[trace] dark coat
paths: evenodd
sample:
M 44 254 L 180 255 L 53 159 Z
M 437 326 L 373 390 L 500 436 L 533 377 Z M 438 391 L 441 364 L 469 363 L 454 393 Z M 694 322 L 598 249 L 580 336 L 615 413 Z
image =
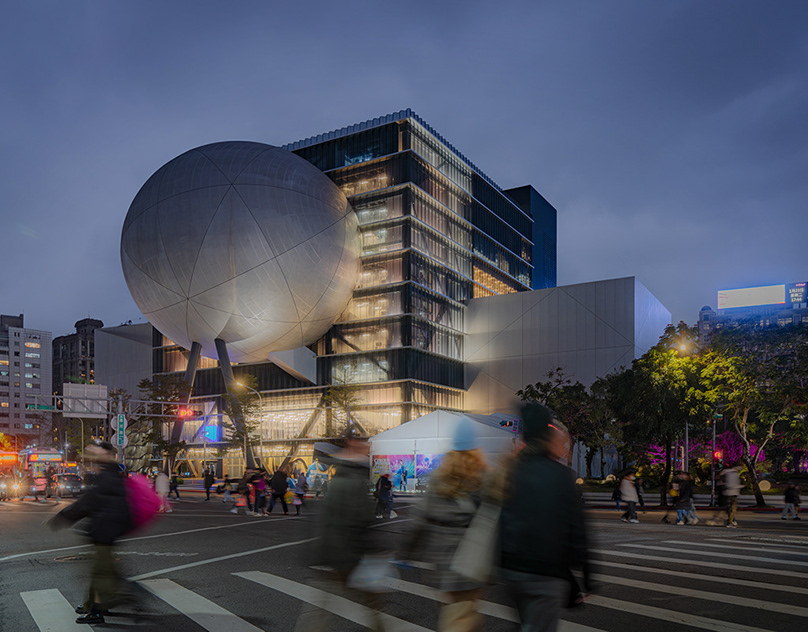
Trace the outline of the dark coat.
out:
M 207 472 L 204 477 L 203 482 L 205 488 L 209 488 L 213 486 L 215 479 L 213 474 L 209 472 Z
M 356 566 L 365 554 L 377 552 L 381 549 L 376 530 L 370 528 L 375 516 L 373 503 L 368 490 L 370 475 L 369 466 L 352 461 L 339 461 L 325 497 L 320 524 L 319 563 L 333 568 L 339 573 L 346 575 Z
M 679 495 L 676 497 L 675 506 L 676 509 L 690 509 L 693 492 L 692 484 L 689 480 L 683 479 L 678 480 Z
M 72 524 L 84 518 L 89 518 L 87 534 L 94 543 L 111 545 L 131 528 L 131 520 L 124 479 L 124 475 L 119 470 L 117 464 L 104 464 L 99 474 L 95 477 L 92 485 L 78 500 L 59 512 L 58 517 Z
M 795 488 L 786 488 L 784 498 L 785 503 L 800 504 L 799 490 Z
M 515 460 L 509 486 L 512 491 L 503 503 L 499 531 L 501 557 L 500 564 L 503 568 L 526 573 L 568 579 L 572 568 L 581 568 L 584 572 L 584 588 L 588 584 L 589 564 L 587 536 L 582 500 L 570 469 L 547 457 L 536 455 L 521 455 Z
M 285 474 L 281 472 L 275 472 L 272 477 L 270 484 L 271 489 L 274 494 L 285 494 L 288 489 L 288 483 L 287 478 Z

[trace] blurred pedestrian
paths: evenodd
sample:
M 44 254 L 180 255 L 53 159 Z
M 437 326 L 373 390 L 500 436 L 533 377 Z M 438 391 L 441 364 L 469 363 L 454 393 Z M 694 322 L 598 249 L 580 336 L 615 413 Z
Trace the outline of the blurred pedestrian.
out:
M 639 523 L 636 512 L 636 506 L 639 500 L 639 496 L 635 484 L 635 478 L 633 473 L 627 473 L 621 481 L 619 489 L 621 498 L 626 503 L 627 507 L 621 518 L 622 522 Z
M 225 475 L 221 488 L 223 493 L 223 503 L 230 503 L 232 496 L 232 491 L 233 485 L 231 480 L 228 475 Z
M 451 451 L 445 454 L 438 469 L 431 476 L 428 491 L 418 506 L 415 525 L 403 552 L 405 559 L 421 559 L 434 565 L 436 587 L 445 593 L 447 598 L 438 618 L 438 632 L 472 632 L 482 629 L 482 618 L 477 609 L 477 602 L 481 596 L 484 584 L 463 576 L 451 569 L 451 564 L 459 544 L 465 535 L 481 503 L 483 482 L 486 466 L 472 422 L 463 419 L 454 432 Z
M 323 501 L 318 523 L 319 538 L 314 563 L 330 568 L 330 575 L 323 587 L 327 594 L 335 593 L 355 601 L 359 601 L 372 610 L 372 631 L 384 632 L 386 628 L 379 610 L 381 605 L 380 595 L 366 590 L 359 590 L 353 587 L 355 574 L 366 561 L 380 555 L 384 548 L 378 530 L 371 528 L 374 522 L 373 503 L 368 492 L 368 482 L 370 478 L 368 443 L 366 439 L 349 434 L 345 438 L 345 448 L 334 456 L 335 472 Z M 302 611 L 295 628 L 296 632 L 330 632 L 341 629 L 328 610 L 319 608 L 317 603 L 304 602 Z
M 616 482 L 612 493 L 611 498 L 615 503 L 615 510 L 619 512 L 622 511 L 621 485 L 621 482 Z
M 581 496 L 571 470 L 559 461 L 568 454 L 569 436 L 562 424 L 555 419 L 551 410 L 539 404 L 529 404 L 522 409 L 522 432 L 525 445 L 507 472 L 499 534 L 501 575 L 516 603 L 522 632 L 551 632 L 557 629 L 561 607 L 580 604 L 591 589 L 586 527 Z M 573 568 L 582 571 L 582 584 L 580 588 L 572 572 Z
M 173 493 L 175 494 L 175 498 L 179 499 L 179 495 L 178 488 L 180 484 L 180 478 L 175 472 L 171 477 L 169 483 L 169 497 Z
M 691 487 L 691 492 L 689 504 L 689 509 L 687 513 L 687 519 L 690 524 L 697 524 L 700 520 L 697 513 L 695 502 L 695 482 L 692 475 L 688 472 L 685 475 Z
M 166 473 L 161 471 L 155 476 L 155 490 L 161 501 L 161 505 L 160 512 L 172 512 L 170 501 L 168 500 L 168 496 L 170 488 L 169 478 Z
M 288 515 L 288 505 L 285 496 L 289 488 L 286 474 L 281 470 L 277 470 L 273 475 L 270 483 L 271 495 L 269 507 L 269 514 L 273 511 L 276 501 L 280 501 L 284 515 Z
M 213 486 L 215 482 L 215 477 L 213 471 L 210 469 L 206 469 L 204 475 L 203 481 L 203 485 L 206 495 L 206 501 L 210 501 L 210 491 Z
M 377 479 L 376 488 L 377 505 L 376 514 L 377 518 L 389 519 L 391 514 L 393 499 L 392 483 L 389 474 L 384 474 Z
M 692 485 L 686 472 L 678 472 L 676 478 L 678 486 L 678 494 L 676 500 L 675 506 L 677 513 L 677 520 L 676 525 L 683 526 L 681 525 L 690 524 L 689 514 L 691 510 L 692 500 Z
M 635 489 L 638 497 L 638 504 L 641 509 L 643 509 L 643 513 L 645 513 L 644 508 L 645 508 L 644 495 L 644 481 L 642 477 L 637 477 L 634 482 Z
M 786 520 L 791 513 L 793 513 L 793 520 L 800 520 L 799 515 L 799 507 L 800 503 L 799 488 L 794 484 L 789 484 L 786 488 L 784 496 L 785 506 L 780 519 Z
M 298 475 L 295 484 L 295 498 L 293 502 L 297 516 L 301 515 L 301 509 L 304 504 L 305 493 L 308 491 L 308 484 L 305 472 L 301 471 Z
M 737 499 L 742 487 L 738 470 L 736 464 L 732 464 L 721 472 L 722 492 L 725 497 L 725 506 L 727 514 L 726 523 L 726 527 L 737 527 L 736 515 L 737 511 Z
M 255 472 L 254 468 L 245 468 L 245 471 L 242 477 L 237 484 L 237 491 L 239 497 L 230 513 L 237 513 L 239 507 L 245 507 L 245 515 L 253 515 L 253 509 L 254 509 L 251 497 L 251 484 L 250 482 Z
M 251 482 L 254 492 L 255 497 L 254 506 L 254 516 L 268 516 L 266 508 L 268 482 L 267 479 L 267 472 L 262 466 L 251 478 Z
M 113 553 L 115 542 L 131 528 L 131 518 L 124 480 L 125 476 L 118 467 L 116 449 L 109 442 L 98 442 L 87 446 L 85 450 L 85 460 L 90 462 L 96 471 L 92 485 L 79 499 L 58 513 L 48 524 L 54 529 L 63 528 L 85 518 L 89 519 L 87 532 L 93 547 L 89 590 L 87 599 L 74 610 L 81 616 L 76 619 L 76 623 L 89 624 L 104 623 L 104 615 L 114 606 L 127 599 L 123 591 L 124 581 L 118 569 Z

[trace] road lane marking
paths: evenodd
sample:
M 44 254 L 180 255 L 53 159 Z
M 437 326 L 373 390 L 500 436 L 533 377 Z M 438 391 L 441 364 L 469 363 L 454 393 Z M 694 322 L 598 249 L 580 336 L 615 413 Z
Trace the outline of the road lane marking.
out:
M 145 536 L 141 536 L 119 539 L 118 543 L 125 542 L 136 541 L 181 535 L 219 529 L 224 529 L 251 524 L 261 524 L 261 521 L 252 520 L 245 522 L 207 527 Z M 91 547 L 91 544 L 84 544 L 30 552 L 8 555 L 0 558 L 0 562 L 18 558 L 43 554 Z
M 649 606 L 641 603 L 631 602 L 600 596 L 592 596 L 586 600 L 587 605 L 592 605 L 617 610 L 621 612 L 657 619 L 668 622 L 677 623 L 714 632 L 772 632 L 769 630 L 700 616 L 678 611 Z
M 754 551 L 766 553 L 779 553 L 789 555 L 808 555 L 808 550 L 804 547 L 796 547 L 802 549 L 802 551 L 797 551 L 772 548 L 754 548 L 749 546 L 741 548 L 734 543 L 732 545 L 726 544 L 713 544 L 707 543 L 672 540 L 668 540 L 663 543 L 679 544 L 692 546 L 727 549 L 735 550 Z
M 803 587 L 746 580 L 670 570 L 651 567 L 598 560 L 596 566 L 604 566 L 659 575 L 672 576 L 701 581 L 714 582 L 755 588 L 773 591 L 786 592 L 805 595 L 808 595 L 808 588 Z
M 198 561 L 149 572 L 127 578 L 131 581 L 139 581 L 147 579 L 171 572 L 216 563 L 222 561 L 269 551 L 311 542 L 318 538 L 308 538 L 306 539 L 283 543 L 266 547 L 254 549 Z
M 320 609 L 325 610 L 342 618 L 369 628 L 374 628 L 374 611 L 365 606 L 338 595 L 267 573 L 260 571 L 235 572 L 233 575 L 262 585 L 313 605 Z M 431 632 L 429 629 L 396 617 L 381 612 L 377 615 L 384 621 L 385 626 L 397 632 Z
M 796 544 L 789 544 L 787 540 L 785 543 L 776 543 L 759 541 L 739 540 L 728 538 L 707 538 L 707 541 L 716 542 L 732 542 L 733 544 L 740 545 L 766 547 L 779 547 L 785 549 L 793 549 L 808 554 L 808 546 Z
M 597 573 L 593 573 L 594 578 L 607 583 L 660 592 L 722 603 L 729 603 L 744 607 L 802 617 L 808 617 L 808 608 L 799 606 L 744 597 L 723 593 L 717 593 L 665 584 L 661 584 Z
M 695 555 L 748 560 L 776 564 L 792 566 L 803 566 L 808 567 L 808 561 L 784 560 L 780 559 L 757 556 L 723 553 L 711 551 L 704 551 L 684 550 L 680 547 L 668 547 L 628 543 L 622 543 L 617 546 L 672 552 L 680 554 Z
M 391 579 L 390 586 L 402 592 L 444 603 L 448 600 L 444 593 L 428 586 L 399 579 Z M 511 607 L 506 605 L 478 599 L 477 606 L 480 613 L 514 623 L 519 623 L 518 613 Z M 559 632 L 605 632 L 599 629 L 567 621 L 561 620 L 558 627 Z
M 202 596 L 168 579 L 154 579 L 138 582 L 145 588 L 154 595 L 202 627 L 210 632 L 220 632 L 224 630 L 231 632 L 262 632 L 260 628 L 255 626 L 222 607 Z
M 44 590 L 28 591 L 20 593 L 30 614 L 34 620 L 40 632 L 86 632 L 88 628 L 85 624 L 75 623 L 76 615 L 74 608 L 61 593 L 58 589 L 48 589 Z
M 660 561 L 678 565 L 689 565 L 706 567 L 712 569 L 721 569 L 760 574 L 771 574 L 783 577 L 791 577 L 805 579 L 806 575 L 805 573 L 793 571 L 746 566 L 686 559 L 642 554 L 633 552 L 597 549 L 592 551 L 599 554 L 654 561 Z M 659 572 L 665 572 L 662 568 Z

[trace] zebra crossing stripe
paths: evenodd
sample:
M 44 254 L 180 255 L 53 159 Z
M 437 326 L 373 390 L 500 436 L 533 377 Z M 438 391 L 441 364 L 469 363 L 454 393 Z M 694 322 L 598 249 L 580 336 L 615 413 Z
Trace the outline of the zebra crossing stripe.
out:
M 785 549 L 793 549 L 808 554 L 808 544 L 791 544 L 791 540 L 783 543 L 765 542 L 750 540 L 740 540 L 728 538 L 707 538 L 706 541 L 726 543 L 726 542 L 730 542 L 736 545 L 754 546 L 763 547 L 777 547 Z
M 714 571 L 719 569 L 761 574 L 767 574 L 776 575 L 782 577 L 790 577 L 804 579 L 806 578 L 806 574 L 802 572 L 728 564 L 712 561 L 708 562 L 699 560 L 693 560 L 681 558 L 673 558 L 656 555 L 651 555 L 625 551 L 596 549 L 592 553 L 628 558 L 632 559 L 665 562 L 680 565 L 687 565 L 705 567 L 712 569 Z M 660 572 L 667 572 L 666 570 L 660 569 Z
M 801 549 L 799 551 L 774 548 L 744 547 L 737 546 L 745 543 L 721 544 L 714 544 L 699 542 L 689 542 L 685 541 L 669 540 L 664 543 L 679 544 L 712 548 L 730 549 L 737 551 L 747 551 L 767 553 L 778 553 L 788 555 L 800 555 L 804 556 L 808 555 L 808 549 L 805 547 L 794 547 Z M 757 543 L 748 543 L 752 545 Z
M 748 560 L 783 565 L 808 567 L 808 561 L 784 560 L 776 558 L 748 555 L 743 555 L 735 553 L 725 553 L 709 551 L 682 550 L 681 548 L 627 543 L 622 543 L 617 546 L 654 550 L 675 552 L 681 554 L 696 555 Z M 805 577 L 805 572 L 800 574 Z
M 594 572 L 593 577 L 604 582 L 646 590 L 661 592 L 705 600 L 734 604 L 739 606 L 803 617 L 808 617 L 808 608 L 800 606 L 762 600 L 723 593 L 711 592 L 676 586 L 668 584 L 660 584 L 627 578 L 605 575 Z
M 772 632 L 769 630 L 748 626 L 736 623 L 723 621 L 677 611 L 650 606 L 641 603 L 631 602 L 600 596 L 592 596 L 587 600 L 586 604 L 612 609 L 637 615 L 689 626 L 713 632 Z
M 399 579 L 390 580 L 391 587 L 402 592 L 444 603 L 448 600 L 442 592 L 428 586 Z M 485 615 L 505 620 L 510 622 L 519 623 L 518 615 L 514 609 L 505 605 L 488 601 L 481 600 L 477 602 L 478 611 Z M 599 629 L 567 621 L 561 620 L 558 628 L 559 632 L 605 632 Z
M 244 620 L 206 598 L 165 578 L 161 579 L 144 580 L 139 583 L 157 597 L 192 620 L 206 630 L 210 632 L 220 632 L 224 630 L 231 632 L 262 632 L 261 629 Z
M 374 616 L 378 616 L 384 621 L 385 625 L 398 632 L 433 632 L 429 629 L 384 613 L 375 614 L 370 608 L 335 594 L 264 572 L 258 571 L 235 572 L 233 575 L 262 585 L 313 605 L 340 617 L 366 627 L 373 627 Z
M 40 632 L 87 632 L 87 625 L 75 623 L 76 615 L 74 608 L 61 593 L 58 589 L 47 589 L 19 593 L 35 622 Z
M 808 588 L 803 587 L 738 579 L 734 578 L 730 579 L 723 577 L 665 569 L 659 569 L 651 567 L 598 560 L 596 566 L 604 566 L 654 574 L 658 575 L 673 576 L 700 581 L 715 582 L 726 584 L 730 583 L 736 586 L 743 586 L 756 588 L 773 591 L 794 593 L 797 594 L 808 595 Z

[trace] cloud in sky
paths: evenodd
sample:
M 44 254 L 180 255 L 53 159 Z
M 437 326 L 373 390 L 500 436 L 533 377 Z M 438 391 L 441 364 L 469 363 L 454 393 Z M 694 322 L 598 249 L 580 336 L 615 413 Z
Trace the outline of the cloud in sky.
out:
M 0 229 L 4 245 L 0 311 L 26 314 L 27 324 L 63 333 L 88 314 L 113 324 L 140 316 L 125 287 L 118 259 L 119 232 L 130 201 L 146 178 L 170 158 L 194 146 L 219 140 L 242 139 L 281 144 L 411 106 L 504 188 L 532 182 L 559 210 L 559 283 L 568 283 L 635 274 L 672 310 L 674 318 L 694 321 L 702 304 L 714 304 L 717 288 L 806 280 L 808 172 L 808 5 L 800 0 L 653 3 L 637 1 L 554 0 L 542 2 L 342 3 L 216 2 L 17 3 L 7 6 L 0 30 L 0 135 Z

